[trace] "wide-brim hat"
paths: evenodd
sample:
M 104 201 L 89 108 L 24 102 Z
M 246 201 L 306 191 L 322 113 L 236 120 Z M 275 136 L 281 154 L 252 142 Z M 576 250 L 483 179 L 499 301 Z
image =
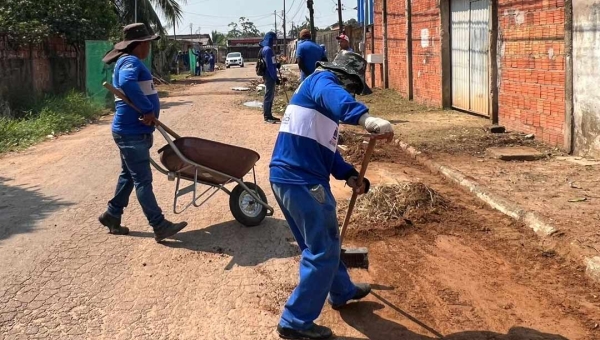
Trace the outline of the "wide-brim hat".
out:
M 155 34 L 147 28 L 145 24 L 141 23 L 135 23 L 125 26 L 123 29 L 123 40 L 117 43 L 113 47 L 113 49 L 106 54 L 103 59 L 103 62 L 107 63 L 111 63 L 115 61 L 122 53 L 125 50 L 133 43 L 135 42 L 152 41 L 159 40 L 160 36 Z
M 367 86 L 365 79 L 367 64 L 366 60 L 358 53 L 341 50 L 336 56 L 332 62 L 325 62 L 319 61 L 316 65 L 326 69 L 333 70 L 342 72 L 354 78 L 362 87 L 359 92 L 360 94 L 365 95 L 372 94 L 372 90 Z

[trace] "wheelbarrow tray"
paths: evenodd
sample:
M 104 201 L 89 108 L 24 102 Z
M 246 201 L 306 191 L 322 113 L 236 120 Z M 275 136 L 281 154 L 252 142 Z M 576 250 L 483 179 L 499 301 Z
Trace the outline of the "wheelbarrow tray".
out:
M 172 142 L 182 154 L 191 161 L 216 172 L 205 170 L 198 170 L 197 180 L 201 182 L 217 185 L 222 185 L 230 182 L 232 178 L 241 179 L 248 174 L 260 158 L 259 154 L 252 150 L 240 147 L 194 137 L 181 137 Z M 193 181 L 197 170 L 178 156 L 169 143 L 159 150 L 161 163 L 170 171 L 177 173 L 184 179 Z

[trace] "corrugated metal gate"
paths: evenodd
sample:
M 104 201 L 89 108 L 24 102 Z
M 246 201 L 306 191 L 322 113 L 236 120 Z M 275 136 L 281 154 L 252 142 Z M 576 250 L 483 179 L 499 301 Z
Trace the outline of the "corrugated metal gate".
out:
M 489 71 L 488 67 L 489 55 L 489 0 L 451 0 L 451 28 L 452 50 L 452 99 L 454 107 L 465 110 L 489 116 Z

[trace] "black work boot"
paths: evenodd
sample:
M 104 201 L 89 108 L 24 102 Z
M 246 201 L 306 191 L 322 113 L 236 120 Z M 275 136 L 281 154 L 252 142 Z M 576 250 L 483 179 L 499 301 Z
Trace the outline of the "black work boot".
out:
M 106 212 L 102 213 L 98 219 L 100 223 L 109 229 L 109 233 L 115 235 L 125 235 L 129 234 L 129 229 L 120 225 L 122 219 L 114 217 Z
M 358 283 L 354 285 L 356 286 L 357 290 L 353 297 L 348 301 L 342 304 L 333 304 L 329 298 L 328 301 L 331 305 L 332 309 L 337 310 L 345 306 L 349 301 L 354 300 L 359 300 L 367 296 L 371 291 L 371 287 L 369 284 L 365 283 Z
M 272 116 L 270 117 L 265 117 L 264 119 L 265 123 L 274 124 L 281 122 L 281 120 Z
M 154 228 L 155 238 L 156 242 L 160 242 L 167 238 L 172 237 L 187 226 L 187 222 L 174 223 L 169 221 L 165 219 L 159 226 Z
M 289 328 L 285 328 L 279 325 L 277 327 L 277 331 L 280 337 L 284 339 L 310 339 L 308 340 L 317 339 L 330 339 L 333 337 L 333 333 L 330 329 L 326 327 L 313 324 L 312 327 L 306 330 L 297 330 Z

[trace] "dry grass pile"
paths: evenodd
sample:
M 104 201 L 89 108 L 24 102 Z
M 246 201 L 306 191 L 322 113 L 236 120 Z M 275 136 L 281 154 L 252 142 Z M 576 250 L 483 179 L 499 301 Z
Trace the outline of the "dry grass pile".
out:
M 369 193 L 358 198 L 352 217 L 353 222 L 357 222 L 378 225 L 382 225 L 395 224 L 399 221 L 404 221 L 407 219 L 422 219 L 429 215 L 447 207 L 447 203 L 444 198 L 432 189 L 419 182 L 407 182 L 405 183 L 373 187 Z M 345 202 L 340 205 L 340 216 L 343 220 L 349 203 Z
M 367 147 L 367 139 L 349 130 L 341 130 L 338 139 L 338 145 L 345 160 L 350 163 L 358 166 L 362 163 Z M 397 147 L 392 144 L 389 144 L 383 141 L 378 141 L 374 151 L 370 159 L 371 162 L 379 161 L 380 162 L 395 163 L 402 153 Z

